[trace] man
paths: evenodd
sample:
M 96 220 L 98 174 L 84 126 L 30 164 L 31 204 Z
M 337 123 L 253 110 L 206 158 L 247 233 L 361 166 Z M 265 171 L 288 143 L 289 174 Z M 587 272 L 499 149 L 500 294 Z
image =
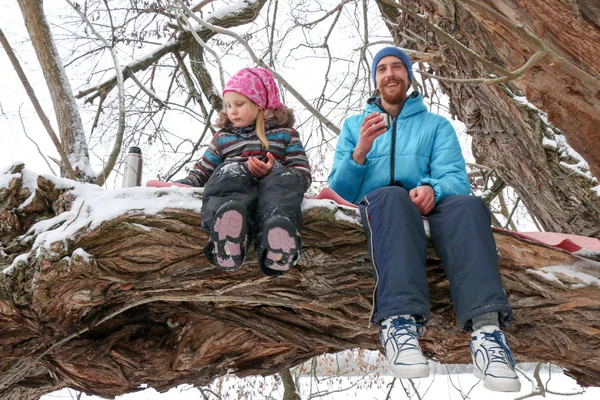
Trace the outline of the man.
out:
M 455 132 L 448 120 L 427 111 L 421 94 L 416 91 L 406 96 L 413 78 L 411 58 L 400 49 L 389 46 L 376 53 L 372 66 L 372 75 L 380 96 L 369 99 L 364 113 L 346 118 L 337 144 L 333 168 L 329 176 L 329 186 L 348 201 L 358 204 L 367 236 L 376 284 L 371 320 L 381 325 L 380 337 L 393 373 L 399 378 L 414 378 L 427 377 L 431 371 L 418 342 L 430 315 L 426 263 L 427 242 L 422 216 L 427 216 L 431 237 L 449 280 L 455 312 L 461 326 L 467 330 L 473 330 L 471 345 L 475 375 L 484 382 L 486 388 L 499 391 L 520 391 L 520 382 L 514 370 L 515 361 L 500 327 L 512 319 L 512 312 L 503 289 L 497 265 L 496 247 L 491 228 L 490 212 L 480 198 L 469 195 L 471 191 L 464 161 Z M 387 127 L 381 113 L 387 113 L 391 118 Z

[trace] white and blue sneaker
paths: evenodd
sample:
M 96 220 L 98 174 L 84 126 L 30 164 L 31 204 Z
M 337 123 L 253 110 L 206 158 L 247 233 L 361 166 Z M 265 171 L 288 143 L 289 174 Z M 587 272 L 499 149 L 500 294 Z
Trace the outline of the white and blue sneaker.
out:
M 408 315 L 389 317 L 381 323 L 380 337 L 391 372 L 396 378 L 403 379 L 424 378 L 429 376 L 430 372 L 430 368 L 427 360 L 423 355 L 421 348 L 419 344 L 419 339 L 422 334 L 424 329 L 422 324 L 417 323 L 414 318 Z
M 508 347 L 505 334 L 496 326 L 485 326 L 478 330 L 472 333 L 471 350 L 474 368 L 474 375 L 478 378 L 483 381 L 484 387 L 490 390 L 505 392 L 519 392 L 521 385 L 515 370 L 516 361 L 511 351 Z

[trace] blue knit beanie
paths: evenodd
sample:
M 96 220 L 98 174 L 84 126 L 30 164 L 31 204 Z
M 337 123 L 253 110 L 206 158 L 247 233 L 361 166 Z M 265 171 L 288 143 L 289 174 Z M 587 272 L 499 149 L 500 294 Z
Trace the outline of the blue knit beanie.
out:
M 376 68 L 381 59 L 388 56 L 392 56 L 396 57 L 402 61 L 408 73 L 409 83 L 412 83 L 413 77 L 412 65 L 412 61 L 408 55 L 403 51 L 396 47 L 386 47 L 377 52 L 373 59 L 372 66 L 372 76 L 374 84 L 377 85 L 376 78 Z

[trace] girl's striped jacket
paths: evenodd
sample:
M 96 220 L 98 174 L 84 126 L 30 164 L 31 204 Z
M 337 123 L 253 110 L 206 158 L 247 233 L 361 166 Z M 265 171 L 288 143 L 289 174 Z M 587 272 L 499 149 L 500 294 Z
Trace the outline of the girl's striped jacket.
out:
M 311 170 L 308 159 L 298 133 L 295 129 L 278 127 L 274 126 L 274 121 L 265 120 L 265 131 L 269 146 L 269 150 L 263 147 L 253 125 L 241 128 L 234 127 L 230 122 L 223 129 L 216 133 L 201 160 L 196 163 L 186 179 L 179 182 L 203 187 L 219 164 L 230 162 L 245 162 L 251 157 L 258 157 L 265 162 L 268 151 L 274 156 L 276 164 L 274 168 L 281 166 L 288 167 L 299 179 L 304 191 L 308 190 L 312 180 L 311 175 Z

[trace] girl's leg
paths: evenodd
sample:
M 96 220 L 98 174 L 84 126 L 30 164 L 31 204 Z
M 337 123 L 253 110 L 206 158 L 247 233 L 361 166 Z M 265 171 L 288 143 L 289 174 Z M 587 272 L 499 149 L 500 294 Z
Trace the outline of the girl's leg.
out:
M 210 239 L 204 250 L 206 256 L 213 264 L 225 270 L 236 270 L 243 264 L 252 229 L 252 217 L 256 204 L 257 184 L 256 180 L 250 173 L 245 164 L 237 163 L 226 163 L 219 166 L 206 184 L 203 196 L 203 204 L 201 213 L 202 219 L 202 228 L 210 234 Z
M 288 271 L 296 263 L 300 256 L 301 246 L 300 232 L 302 220 L 301 204 L 304 192 L 300 184 L 298 177 L 285 167 L 275 167 L 269 174 L 260 180 L 258 188 L 258 201 L 255 219 L 256 227 L 255 231 L 256 237 L 255 244 L 258 263 L 264 273 L 268 275 L 280 275 Z

